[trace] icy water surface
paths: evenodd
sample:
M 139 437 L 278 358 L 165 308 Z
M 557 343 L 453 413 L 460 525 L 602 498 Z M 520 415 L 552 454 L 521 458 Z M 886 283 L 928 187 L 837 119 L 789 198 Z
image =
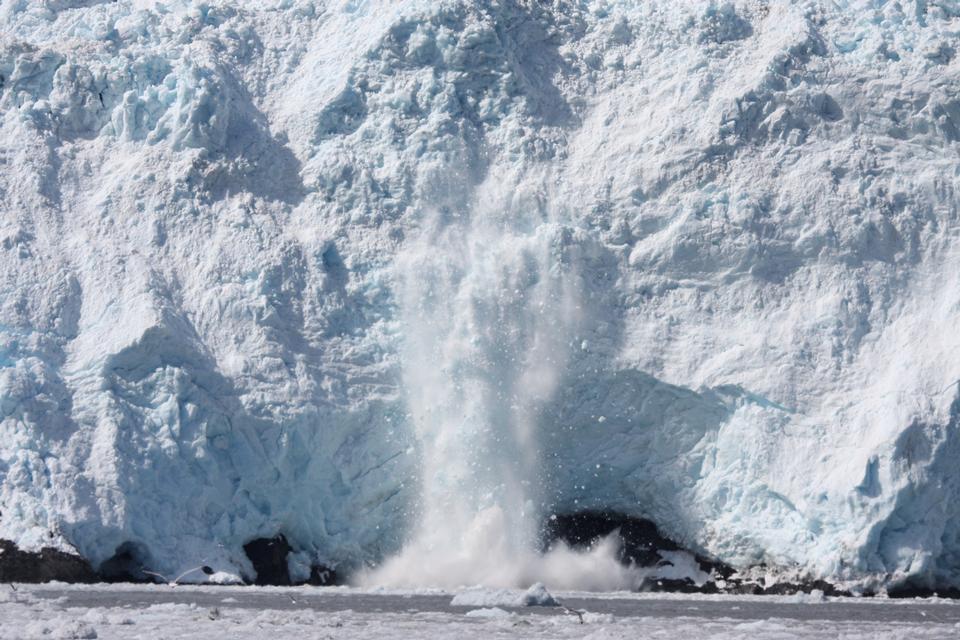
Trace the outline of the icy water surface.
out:
M 5 586 L 0 601 L 0 638 L 225 638 L 229 637 L 310 638 L 391 638 L 446 637 L 463 639 L 484 637 L 601 638 L 825 638 L 956 638 L 960 633 L 960 603 L 936 599 L 908 601 L 837 599 L 821 602 L 807 596 L 761 597 L 562 593 L 557 596 L 565 608 L 492 606 L 452 606 L 452 591 L 380 592 L 353 589 L 126 586 L 84 587 L 53 585 L 37 587 L 20 586 L 16 592 Z

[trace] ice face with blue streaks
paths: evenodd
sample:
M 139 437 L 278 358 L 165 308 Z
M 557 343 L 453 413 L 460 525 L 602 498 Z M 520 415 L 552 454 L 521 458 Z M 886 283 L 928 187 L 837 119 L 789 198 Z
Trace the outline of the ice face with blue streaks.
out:
M 443 2 L 9 2 L 0 4 L 0 535 L 30 550 L 53 544 L 102 563 L 123 547 L 149 568 L 169 575 L 205 562 L 224 575 L 253 575 L 243 544 L 282 533 L 294 548 L 290 568 L 303 578 L 312 565 L 399 567 L 390 583 L 429 584 L 423 558 L 450 558 L 466 582 L 486 563 L 528 571 L 492 571 L 488 581 L 524 587 L 547 571 L 534 551 L 540 523 L 552 514 L 600 508 L 651 519 L 682 545 L 745 569 L 873 587 L 908 578 L 923 586 L 960 585 L 960 439 L 957 422 L 958 266 L 956 169 L 960 139 L 956 2 L 910 2 Z M 615 570 L 573 555 L 585 583 Z M 458 545 L 472 531 L 477 550 L 501 542 L 496 562 Z

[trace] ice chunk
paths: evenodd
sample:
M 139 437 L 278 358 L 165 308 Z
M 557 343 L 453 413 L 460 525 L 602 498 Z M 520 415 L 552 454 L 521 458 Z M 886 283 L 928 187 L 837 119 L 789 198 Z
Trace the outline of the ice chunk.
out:
M 451 606 L 470 606 L 493 607 L 501 606 L 516 607 L 542 606 L 547 607 L 560 606 L 542 583 L 536 583 L 524 592 L 512 589 L 494 589 L 479 587 L 468 589 L 457 593 L 451 601 Z
M 534 583 L 523 595 L 521 601 L 524 606 L 543 606 L 548 607 L 559 606 L 559 604 L 547 590 L 543 583 Z
M 471 610 L 465 613 L 464 616 L 475 618 L 488 618 L 493 619 L 506 618 L 511 616 L 510 613 L 497 607 L 490 608 L 484 608 Z

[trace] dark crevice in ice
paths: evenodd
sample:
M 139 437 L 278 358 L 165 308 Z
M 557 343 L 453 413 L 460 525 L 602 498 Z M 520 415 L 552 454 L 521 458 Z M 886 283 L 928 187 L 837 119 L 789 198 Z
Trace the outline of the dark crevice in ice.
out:
M 311 568 L 310 576 L 306 583 L 313 586 L 337 586 L 347 584 L 343 577 L 336 570 L 320 565 L 316 565 Z
M 87 561 L 77 556 L 52 548 L 44 548 L 37 552 L 23 552 L 13 542 L 0 539 L 0 582 L 8 583 L 15 582 L 34 583 L 56 581 L 75 583 L 91 583 L 99 581 L 99 577 Z
M 734 568 L 720 561 L 695 553 L 662 534 L 654 522 L 613 512 L 586 511 L 569 514 L 556 514 L 546 521 L 542 529 L 542 548 L 547 550 L 560 541 L 574 548 L 589 548 L 600 539 L 616 532 L 621 542 L 618 559 L 623 564 L 650 568 L 661 567 L 671 562 L 662 552 L 686 551 L 694 556 L 701 570 L 710 575 L 710 579 L 699 585 L 690 579 L 646 578 L 639 587 L 641 591 L 770 595 L 787 595 L 818 590 L 828 596 L 851 595 L 824 580 L 810 580 L 793 583 L 781 582 L 768 586 L 739 575 Z
M 887 589 L 887 596 L 891 598 L 925 598 L 936 597 L 956 599 L 960 599 L 960 588 L 952 587 L 947 587 L 936 589 L 925 586 L 911 585 L 910 581 L 892 586 Z
M 150 565 L 150 554 L 144 545 L 134 542 L 125 542 L 118 546 L 113 556 L 102 563 L 99 568 L 99 575 L 104 582 L 116 583 L 123 582 L 137 582 L 142 583 L 153 582 L 154 578 L 150 574 L 144 573 L 143 569 Z
M 253 565 L 256 575 L 254 585 L 272 585 L 283 586 L 292 584 L 289 572 L 287 557 L 292 549 L 285 537 L 281 534 L 273 538 L 259 538 L 251 541 L 244 545 L 244 550 Z
M 618 558 L 624 564 L 645 567 L 653 567 L 668 561 L 661 555 L 660 551 L 688 551 L 684 547 L 662 534 L 654 522 L 645 519 L 632 517 L 615 512 L 584 511 L 571 514 L 556 514 L 544 524 L 542 538 L 545 550 L 560 540 L 574 548 L 588 548 L 600 539 L 617 532 L 621 542 Z M 733 568 L 721 562 L 694 554 L 702 570 L 727 579 L 735 573 Z
M 284 535 L 281 534 L 273 538 L 261 538 L 253 540 L 244 545 L 244 549 L 256 572 L 256 577 L 253 583 L 262 586 L 268 585 L 275 586 L 281 586 L 307 584 L 314 586 L 330 586 L 346 584 L 343 578 L 335 569 L 321 565 L 314 565 L 307 580 L 293 580 L 289 572 L 288 557 L 293 550 Z

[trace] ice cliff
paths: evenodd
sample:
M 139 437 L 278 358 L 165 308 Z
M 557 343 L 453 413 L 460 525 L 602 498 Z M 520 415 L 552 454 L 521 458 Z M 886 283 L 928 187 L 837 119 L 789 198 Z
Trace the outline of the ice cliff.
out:
M 28 549 L 53 544 L 102 564 L 120 549 L 140 563 L 170 573 L 203 561 L 221 572 L 251 572 L 243 544 L 282 532 L 291 543 L 294 573 L 315 564 L 354 566 L 390 557 L 458 495 L 468 510 L 497 504 L 510 517 L 604 509 L 651 519 L 673 540 L 725 562 L 835 580 L 960 586 L 960 193 L 960 4 L 954 0 L 706 1 L 499 0 L 267 0 L 259 2 L 1 0 L 0 22 L 0 536 Z

